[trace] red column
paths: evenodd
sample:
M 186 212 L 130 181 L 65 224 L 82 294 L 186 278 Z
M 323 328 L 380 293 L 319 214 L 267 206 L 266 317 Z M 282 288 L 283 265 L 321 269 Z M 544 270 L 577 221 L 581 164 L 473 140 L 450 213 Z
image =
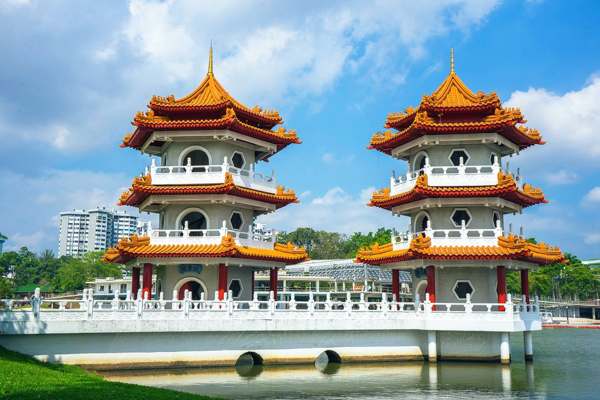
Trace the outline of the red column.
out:
M 131 288 L 132 294 L 132 298 L 135 299 L 137 298 L 137 294 L 139 289 L 140 281 L 140 268 L 138 267 L 133 267 L 132 270 L 132 283 Z
M 147 292 L 147 297 L 148 299 L 152 299 L 152 279 L 153 265 L 149 263 L 145 263 L 143 267 L 143 277 L 142 298 L 144 299 L 146 298 L 146 294 Z
M 218 300 L 224 300 L 227 290 L 228 276 L 228 272 L 227 268 L 225 264 L 219 264 L 218 269 Z
M 436 297 L 435 276 L 435 267 L 433 266 L 428 266 L 427 268 L 426 266 L 427 286 L 426 291 L 429 295 L 429 301 L 433 303 L 436 301 Z
M 497 285 L 498 303 L 502 304 L 506 303 L 507 298 L 506 291 L 506 268 L 503 266 L 497 266 Z M 505 311 L 505 306 L 500 306 L 498 311 Z
M 392 269 L 392 294 L 396 296 L 396 301 L 400 302 L 400 289 L 399 272 L 401 272 L 397 269 Z
M 529 278 L 528 269 L 524 269 L 520 271 L 521 279 L 521 292 L 524 297 L 525 295 L 525 301 L 528 305 L 530 302 L 529 285 L 529 281 L 528 276 Z
M 277 268 L 272 268 L 270 271 L 270 291 L 273 291 L 275 300 L 277 300 L 277 292 L 278 276 L 278 272 Z

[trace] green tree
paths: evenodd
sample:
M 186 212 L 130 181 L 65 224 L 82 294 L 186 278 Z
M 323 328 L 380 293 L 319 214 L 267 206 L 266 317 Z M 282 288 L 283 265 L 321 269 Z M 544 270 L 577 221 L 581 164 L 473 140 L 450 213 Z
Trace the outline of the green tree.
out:
M 103 252 L 90 252 L 79 258 L 64 258 L 62 264 L 58 269 L 55 278 L 52 283 L 53 289 L 59 291 L 74 291 L 83 289 L 86 282 L 98 277 L 113 277 L 117 278 L 122 276 L 122 271 L 119 266 L 102 261 Z
M 14 289 L 12 281 L 4 277 L 0 277 L 0 299 L 12 298 L 13 296 Z

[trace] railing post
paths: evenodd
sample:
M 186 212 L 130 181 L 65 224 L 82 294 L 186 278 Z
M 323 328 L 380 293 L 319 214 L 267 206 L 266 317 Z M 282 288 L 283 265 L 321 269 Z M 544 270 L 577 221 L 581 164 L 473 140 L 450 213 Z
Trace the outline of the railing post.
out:
M 259 308 L 258 297 L 258 293 L 255 291 L 254 290 L 252 304 L 251 309 L 256 310 L 260 309 Z
M 228 292 L 227 302 L 227 306 L 228 314 L 231 316 L 233 313 L 233 304 L 234 306 L 232 292 L 230 289 Z
M 271 315 L 273 315 L 275 311 L 275 305 L 274 292 L 272 289 L 269 293 L 269 308 Z
M 432 310 L 432 305 L 429 298 L 429 293 L 426 293 L 425 295 L 424 308 L 424 313 L 426 314 L 430 314 Z
M 367 309 L 364 294 L 364 292 L 361 292 L 360 295 L 360 310 L 364 311 L 365 310 Z
M 31 300 L 33 314 L 35 319 L 39 319 L 40 315 L 41 305 L 41 298 L 40 289 L 38 286 L 35 290 Z
M 93 317 L 93 308 L 94 304 L 93 293 L 93 289 L 88 289 L 87 293 L 87 297 L 86 301 L 87 305 L 86 310 L 87 308 L 87 315 L 88 319 L 92 319 Z
M 291 298 L 289 304 L 289 309 L 292 310 L 296 310 L 296 304 L 295 297 L 295 293 L 291 292 Z
M 116 291 L 114 293 L 113 299 L 111 303 L 111 308 L 114 312 L 114 310 L 118 310 L 119 304 L 119 293 L 120 292 Z
M 190 291 L 186 289 L 184 292 L 184 298 L 183 302 L 184 316 L 187 318 L 185 319 L 189 318 L 190 303 L 191 301 L 190 296 L 191 298 L 191 293 Z
M 471 313 L 473 308 L 473 306 L 471 302 L 471 294 L 469 293 L 466 294 L 465 311 L 467 313 Z
M 506 312 L 509 318 L 511 318 L 513 317 L 514 311 L 512 299 L 512 295 L 510 293 L 507 295 L 506 308 Z
M 165 308 L 166 303 L 164 299 L 164 293 L 161 291 L 159 294 L 159 300 L 160 310 L 164 310 Z
M 350 316 L 352 312 L 352 307 L 351 296 L 350 292 L 346 292 L 346 295 L 345 308 L 347 312 L 348 316 Z
M 315 304 L 313 292 L 309 292 L 309 296 L 308 307 L 309 312 L 311 316 L 314 314 L 315 306 Z
M 388 308 L 387 293 L 382 293 L 381 304 L 381 308 L 384 315 L 385 317 L 387 314 Z
M 332 309 L 331 299 L 331 295 L 329 291 L 327 294 L 326 292 L 326 309 L 327 311 L 331 311 Z
M 141 319 L 142 314 L 143 310 L 143 300 L 142 289 L 138 289 L 138 291 L 136 299 L 136 305 L 137 315 L 138 319 Z

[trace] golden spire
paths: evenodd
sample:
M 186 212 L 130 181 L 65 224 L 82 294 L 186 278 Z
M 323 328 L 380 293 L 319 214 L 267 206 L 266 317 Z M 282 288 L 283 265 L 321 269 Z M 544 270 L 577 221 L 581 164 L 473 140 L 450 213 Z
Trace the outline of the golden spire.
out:
M 213 75 L 213 52 L 212 41 L 211 41 L 209 53 L 208 73 L 209 75 Z
M 454 50 L 455 49 L 451 48 L 450 57 L 450 73 L 453 74 L 454 72 Z

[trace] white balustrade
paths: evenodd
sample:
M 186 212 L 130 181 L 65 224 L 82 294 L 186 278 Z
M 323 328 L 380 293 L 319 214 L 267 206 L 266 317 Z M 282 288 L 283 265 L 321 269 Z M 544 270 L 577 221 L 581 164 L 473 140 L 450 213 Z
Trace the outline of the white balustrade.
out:
M 254 231 L 251 226 L 248 231 L 240 231 L 227 228 L 225 220 L 220 229 L 188 229 L 187 221 L 183 229 L 153 229 L 149 222 L 146 228 L 146 233 L 150 239 L 150 244 L 157 245 L 173 245 L 196 244 L 220 244 L 223 237 L 228 236 L 233 237 L 237 244 L 243 246 L 263 248 L 270 249 L 274 247 L 276 236 L 274 233 L 266 234 Z
M 226 157 L 222 165 L 192 165 L 189 158 L 186 165 L 176 166 L 164 166 L 156 165 L 155 160 L 153 160 L 149 171 L 153 185 L 197 185 L 220 184 L 225 182 L 225 173 L 231 173 L 234 183 L 239 186 L 270 193 L 276 193 L 277 187 L 277 183 L 274 176 L 268 176 L 254 171 L 254 166 L 252 163 L 250 169 L 241 169 L 229 164 Z
M 492 165 L 475 166 L 465 165 L 461 157 L 459 166 L 431 166 L 427 157 L 424 168 L 416 171 L 409 171 L 405 174 L 398 177 L 392 176 L 390 182 L 390 194 L 394 195 L 407 192 L 414 188 L 417 178 L 421 175 L 427 175 L 428 181 L 428 185 L 433 187 L 440 186 L 492 186 L 498 184 L 498 174 L 500 171 L 500 165 L 496 156 Z
M 0 300 L 0 322 L 36 320 L 117 320 L 138 319 L 161 320 L 198 318 L 211 319 L 211 315 L 219 319 L 219 315 L 227 315 L 231 318 L 253 319 L 264 317 L 265 312 L 272 316 L 279 315 L 284 319 L 286 315 L 304 318 L 341 318 L 350 319 L 353 315 L 372 314 L 401 314 L 410 319 L 418 319 L 439 318 L 439 315 L 466 315 L 484 320 L 490 316 L 509 321 L 520 318 L 541 319 L 539 303 L 536 299 L 530 304 L 514 304 L 509 295 L 506 303 L 471 303 L 470 298 L 461 303 L 431 303 L 427 296 L 424 302 L 404 302 L 390 301 L 384 293 L 379 301 L 366 301 L 364 297 L 352 300 L 349 296 L 342 300 L 326 296 L 325 300 L 315 300 L 315 296 L 310 293 L 307 301 L 299 301 L 294 294 L 290 300 L 275 300 L 272 292 L 268 299 L 262 301 L 255 295 L 253 299 L 238 301 L 233 299 L 231 292 L 226 295 L 224 300 L 206 300 L 204 293 L 200 300 L 192 300 L 191 293 L 187 291 L 182 300 L 165 300 L 162 292 L 156 300 L 148 300 L 140 295 L 137 300 L 120 299 L 118 292 L 113 300 L 94 300 L 90 290 L 85 292 L 82 300 L 47 300 L 34 295 L 31 300 Z
M 428 220 L 428 227 L 424 231 L 412 233 L 408 231 L 392 235 L 392 244 L 394 250 L 400 250 L 408 248 L 412 239 L 418 236 L 425 236 L 431 238 L 431 246 L 497 246 L 499 237 L 503 235 L 503 231 L 498 220 L 496 228 L 488 229 L 466 229 L 464 220 L 460 229 L 431 229 L 431 225 Z

